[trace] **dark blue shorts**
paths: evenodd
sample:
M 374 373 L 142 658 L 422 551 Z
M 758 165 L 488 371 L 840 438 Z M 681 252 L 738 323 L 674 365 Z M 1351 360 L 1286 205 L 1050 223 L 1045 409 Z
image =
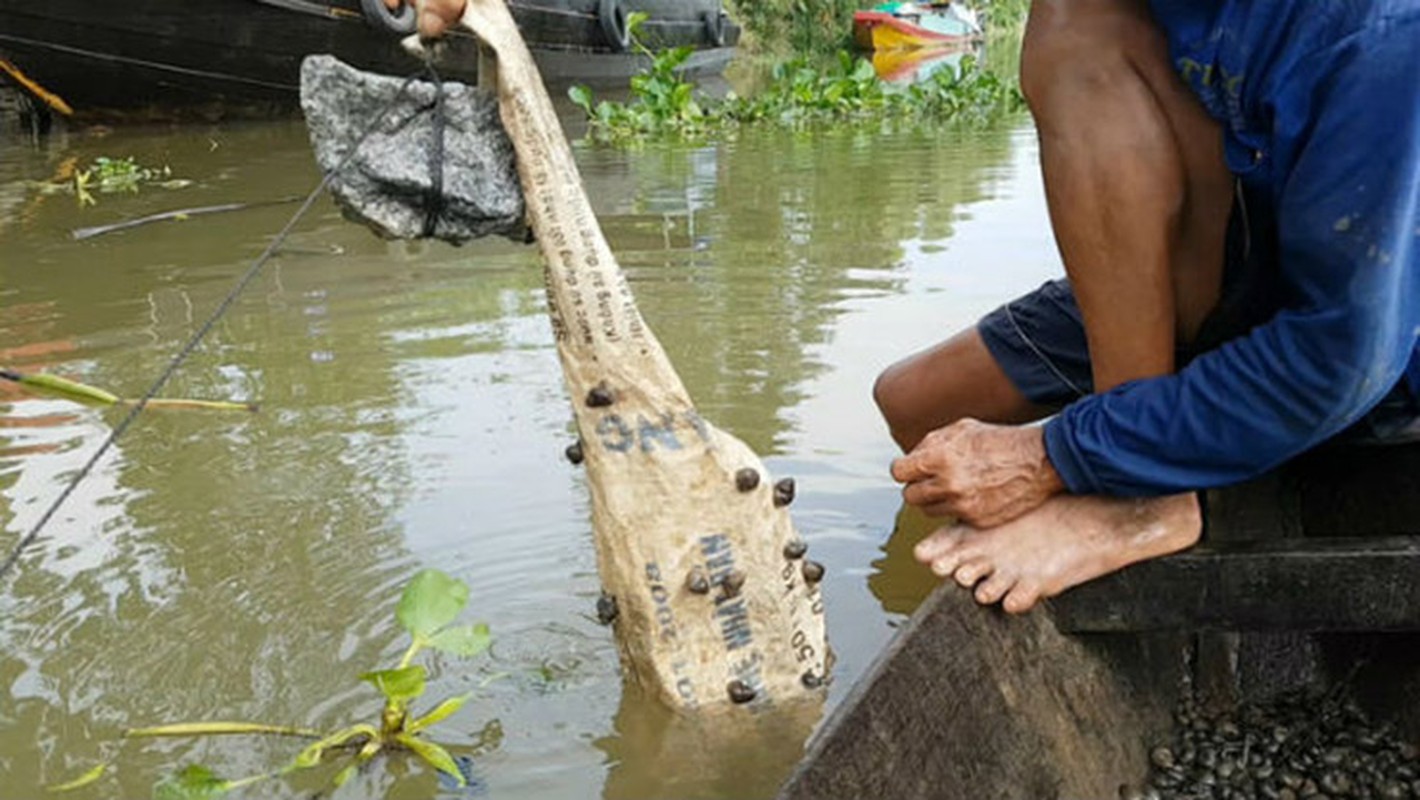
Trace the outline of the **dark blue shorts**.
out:
M 1035 291 L 999 307 L 981 320 L 977 327 L 989 351 L 1011 381 L 1032 403 L 1059 408 L 1093 392 L 1092 370 L 1081 313 L 1067 279 L 1048 282 Z M 1352 443 L 1420 440 L 1420 403 L 1403 380 L 1364 418 L 1338 437 Z M 1179 353 L 1179 364 L 1184 364 L 1192 354 Z
M 1082 316 L 1067 278 L 1046 283 L 1036 290 L 1001 306 L 978 322 L 978 330 L 993 358 L 1027 399 L 1036 404 L 1058 408 L 1093 393 L 1092 370 Z

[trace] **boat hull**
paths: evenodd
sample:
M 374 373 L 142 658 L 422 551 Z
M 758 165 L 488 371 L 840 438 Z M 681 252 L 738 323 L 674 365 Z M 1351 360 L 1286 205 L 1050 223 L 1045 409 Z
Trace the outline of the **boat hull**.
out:
M 928 48 L 964 47 L 980 41 L 980 32 L 961 23 L 947 14 L 933 14 L 901 15 L 883 11 L 860 11 L 854 13 L 854 41 L 861 49 L 876 51 L 906 50 Z
M 248 116 L 295 108 L 299 87 L 299 63 L 307 54 L 328 53 L 360 68 L 390 74 L 409 74 L 421 65 L 400 46 L 400 35 L 368 25 L 354 0 L 125 0 L 121 14 L 87 0 L 0 0 L 0 53 L 33 80 L 70 103 L 81 117 L 110 117 L 133 112 L 211 116 Z M 510 3 L 548 82 L 616 83 L 644 67 L 649 61 L 619 49 L 596 14 L 597 0 L 540 0 L 536 3 Z M 661 15 L 656 24 L 646 23 L 644 40 L 658 46 L 688 44 L 698 49 L 688 65 L 690 73 L 720 70 L 733 54 L 740 30 L 721 16 L 719 0 L 676 4 L 666 0 L 625 0 L 625 8 Z M 461 32 L 447 37 L 438 64 L 441 74 L 455 80 L 476 81 L 477 52 L 474 38 Z

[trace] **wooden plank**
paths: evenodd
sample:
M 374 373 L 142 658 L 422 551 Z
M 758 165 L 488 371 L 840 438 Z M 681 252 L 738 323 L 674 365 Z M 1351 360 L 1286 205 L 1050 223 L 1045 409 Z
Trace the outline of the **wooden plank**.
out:
M 1420 630 L 1420 537 L 1406 536 L 1370 539 L 1314 538 L 1215 544 L 1135 566 L 1077 588 L 1051 601 L 1059 626 L 1067 632 L 1128 632 L 1170 629 L 1187 630 L 1284 631 L 1360 631 L 1383 632 Z
M 1117 797 L 1120 784 L 1141 779 L 1147 765 L 1145 745 L 1167 726 L 1178 674 L 1167 665 L 1181 665 L 1177 649 L 1161 649 L 1162 658 L 1148 658 L 1134 636 L 1130 658 L 1109 658 L 1098 649 L 1059 634 L 1045 611 L 1013 619 L 997 609 L 981 609 L 966 591 L 949 582 L 932 593 L 825 724 L 779 795 L 780 800 L 825 800 L 855 798 L 998 800 Z M 1144 674 L 1153 685 L 1135 684 L 1130 674 Z M 1135 664 L 1129 675 L 1115 665 Z
M 1280 632 L 1201 631 L 1194 634 L 1194 686 L 1197 699 L 1205 710 L 1216 711 L 1233 708 L 1249 697 L 1268 698 L 1314 684 L 1320 674 L 1312 635 L 1304 633 Z M 1286 470 L 1271 473 L 1238 485 L 1207 492 L 1204 504 L 1206 543 L 1214 546 L 1247 541 L 1300 537 L 1303 531 L 1297 482 Z

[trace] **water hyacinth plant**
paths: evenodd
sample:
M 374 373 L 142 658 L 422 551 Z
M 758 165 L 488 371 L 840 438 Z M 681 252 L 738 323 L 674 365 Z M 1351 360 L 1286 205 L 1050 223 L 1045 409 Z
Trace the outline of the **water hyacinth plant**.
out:
M 691 84 L 676 73 L 691 53 L 691 48 L 673 48 L 652 55 L 651 67 L 631 80 L 631 97 L 627 102 L 597 101 L 585 86 L 573 86 L 568 96 L 587 113 L 592 137 L 617 143 L 658 136 L 694 138 L 748 124 L 771 124 L 799 128 L 828 123 L 876 125 L 946 121 L 970 124 L 983 123 L 1024 109 L 1024 99 L 1016 86 L 979 67 L 974 58 L 964 58 L 958 70 L 942 69 L 920 82 L 902 87 L 882 83 L 870 62 L 842 51 L 825 67 L 801 57 L 775 66 L 769 87 L 750 98 L 731 94 L 719 101 L 698 100 Z
M 140 166 L 133 157 L 112 158 L 101 156 L 96 158 L 87 169 L 77 170 L 72 180 L 72 188 L 81 206 L 94 205 L 97 201 L 93 194 L 138 193 L 142 185 L 156 185 L 170 189 L 185 188 L 193 183 L 189 180 L 172 178 L 172 169 L 166 165 L 159 167 Z
M 395 668 L 364 673 L 359 677 L 382 693 L 384 701 L 378 724 L 358 723 L 327 733 L 303 728 L 259 723 L 219 721 L 174 724 L 127 730 L 124 737 L 193 737 L 223 735 L 266 735 L 311 739 L 289 762 L 271 772 L 234 779 L 224 778 L 205 765 L 190 764 L 154 784 L 152 800 L 209 800 L 246 786 L 327 764 L 342 765 L 331 781 L 334 789 L 343 786 L 362 768 L 391 753 L 407 752 L 460 787 L 466 786 L 466 775 L 449 751 L 423 735 L 432 726 L 454 714 L 471 699 L 471 693 L 446 699 L 422 714 L 412 714 L 412 706 L 425 692 L 427 672 L 424 666 L 413 662 L 421 651 L 430 649 L 465 658 L 485 652 L 492 641 L 486 624 L 454 625 L 468 600 L 468 585 L 437 570 L 427 569 L 417 573 L 404 590 L 396 608 L 396 619 L 412 640 Z M 49 788 L 54 792 L 73 791 L 101 780 L 110 765 L 100 764 L 76 779 Z

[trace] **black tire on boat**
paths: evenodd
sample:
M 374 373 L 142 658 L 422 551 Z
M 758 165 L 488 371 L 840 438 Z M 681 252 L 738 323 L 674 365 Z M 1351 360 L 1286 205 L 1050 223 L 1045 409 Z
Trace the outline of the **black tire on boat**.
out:
M 598 6 L 598 17 L 603 34 L 607 42 L 615 52 L 624 52 L 630 48 L 630 32 L 627 22 L 627 14 L 622 0 L 600 0 Z
M 722 10 L 703 12 L 702 16 L 705 26 L 707 38 L 710 44 L 716 47 L 723 47 L 726 42 L 727 14 Z
M 391 12 L 382 0 L 361 0 L 361 7 L 366 21 L 375 28 L 403 36 L 414 33 L 417 26 L 417 13 L 414 3 L 409 0 L 404 0 L 397 12 Z

